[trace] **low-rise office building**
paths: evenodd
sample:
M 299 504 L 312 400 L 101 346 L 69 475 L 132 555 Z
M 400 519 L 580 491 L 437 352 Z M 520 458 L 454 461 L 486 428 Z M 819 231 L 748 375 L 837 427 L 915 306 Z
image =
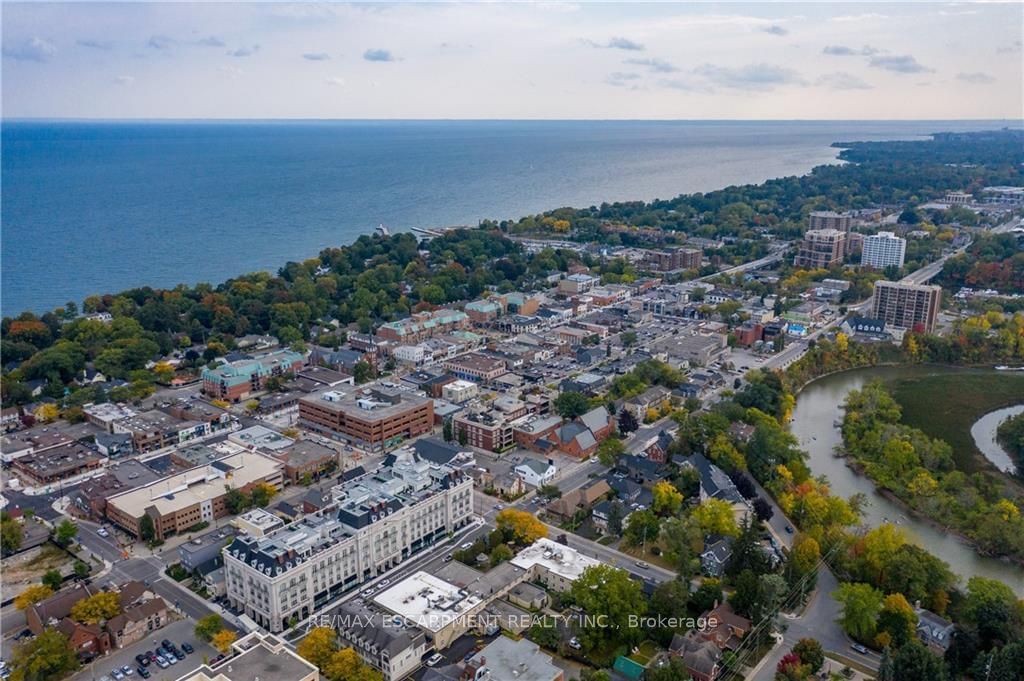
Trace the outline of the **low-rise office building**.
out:
M 389 466 L 332 488 L 332 502 L 322 510 L 263 537 L 239 536 L 224 552 L 227 596 L 233 605 L 271 632 L 283 631 L 292 617 L 303 619 L 344 593 L 396 566 L 467 524 L 472 516 L 472 479 L 460 470 L 418 459 L 405 451 Z
M 137 538 L 141 536 L 140 524 L 144 516 L 150 517 L 156 539 L 163 539 L 186 530 L 199 522 L 210 522 L 229 514 L 225 501 L 228 489 L 248 490 L 258 483 L 267 483 L 279 489 L 283 485 L 282 465 L 270 457 L 254 452 L 241 452 L 215 461 L 208 465 L 192 469 L 110 497 L 107 501 L 107 518 Z
M 408 318 L 383 324 L 377 331 L 377 336 L 386 340 L 406 343 L 419 341 L 435 335 L 463 328 L 468 325 L 469 317 L 462 311 L 447 309 L 415 313 Z
M 54 484 L 94 470 L 99 470 L 103 465 L 105 459 L 79 442 L 34 453 L 14 459 L 12 467 L 19 477 L 31 485 L 43 485 Z
M 202 373 L 203 393 L 214 398 L 234 402 L 238 402 L 257 392 L 264 390 L 266 380 L 274 376 L 278 377 L 297 372 L 304 364 L 304 358 L 302 354 L 289 350 L 282 350 L 252 359 L 246 359 L 225 364 L 214 369 L 204 369 Z
M 393 387 L 387 387 L 382 384 L 373 384 L 346 391 L 331 389 L 318 391 L 301 399 L 299 403 L 299 418 L 306 428 L 376 451 L 392 449 L 403 441 L 431 431 L 433 427 L 433 400 L 419 395 Z

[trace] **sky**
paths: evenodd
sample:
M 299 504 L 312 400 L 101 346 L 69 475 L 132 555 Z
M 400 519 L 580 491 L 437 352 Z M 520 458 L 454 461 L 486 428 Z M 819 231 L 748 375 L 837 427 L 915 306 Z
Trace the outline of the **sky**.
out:
M 2 3 L 2 115 L 6 118 L 131 118 L 666 119 L 1022 119 L 1024 3 L 630 3 L 492 2 L 379 4 L 175 3 Z

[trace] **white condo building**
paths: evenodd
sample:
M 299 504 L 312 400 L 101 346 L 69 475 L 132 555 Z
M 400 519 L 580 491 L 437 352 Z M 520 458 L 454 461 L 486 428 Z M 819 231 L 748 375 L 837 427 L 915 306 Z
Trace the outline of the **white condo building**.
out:
M 906 240 L 897 236 L 891 232 L 881 232 L 864 238 L 862 257 L 862 265 L 882 269 L 891 265 L 902 267 L 904 263 L 906 246 Z
M 226 594 L 232 605 L 273 633 L 288 629 L 290 619 L 303 620 L 344 593 L 394 567 L 468 523 L 472 516 L 472 479 L 458 469 L 417 459 L 408 452 L 399 455 L 393 464 L 336 486 L 332 491 L 333 502 L 319 512 L 261 537 L 241 535 L 223 550 Z

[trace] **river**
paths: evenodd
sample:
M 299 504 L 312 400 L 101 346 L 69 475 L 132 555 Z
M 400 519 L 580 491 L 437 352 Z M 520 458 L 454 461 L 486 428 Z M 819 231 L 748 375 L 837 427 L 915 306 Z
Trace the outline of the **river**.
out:
M 809 465 L 814 475 L 827 475 L 833 492 L 845 497 L 858 493 L 864 494 L 869 500 L 864 512 L 864 522 L 872 528 L 887 520 L 898 521 L 914 541 L 948 563 L 953 571 L 964 579 L 977 575 L 998 579 L 1013 588 L 1018 595 L 1024 597 L 1024 570 L 1014 565 L 979 555 L 971 547 L 955 536 L 914 517 L 901 505 L 879 494 L 870 480 L 847 467 L 844 459 L 835 456 L 834 451 L 842 442 L 841 434 L 835 423 L 843 418 L 842 405 L 848 393 L 875 379 L 888 380 L 943 370 L 932 367 L 873 367 L 826 376 L 807 385 L 798 396 L 791 423 L 791 431 L 809 454 Z
M 1016 467 L 1010 455 L 997 440 L 997 430 L 1003 421 L 1017 415 L 1024 413 L 1024 404 L 999 409 L 988 413 L 975 422 L 971 429 L 971 434 L 978 448 L 990 462 L 1002 471 L 1012 475 L 1016 472 Z

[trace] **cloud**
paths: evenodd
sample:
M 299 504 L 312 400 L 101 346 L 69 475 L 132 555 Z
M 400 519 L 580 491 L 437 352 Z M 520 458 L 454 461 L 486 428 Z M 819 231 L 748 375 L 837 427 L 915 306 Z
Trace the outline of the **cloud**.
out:
M 346 83 L 345 79 L 341 77 L 334 77 L 326 79 L 327 84 L 331 86 L 339 87 L 343 87 Z
M 632 85 L 635 89 L 635 82 L 641 78 L 640 74 L 629 72 L 613 72 L 604 79 L 606 84 L 618 87 L 624 87 Z
M 912 55 L 877 55 L 870 58 L 868 64 L 869 66 L 894 72 L 907 74 L 912 73 L 931 72 L 935 70 L 920 64 Z
M 208 47 L 225 47 L 225 43 L 220 39 L 214 36 L 208 36 L 195 41 L 196 45 Z
M 969 73 L 961 72 L 956 75 L 956 79 L 973 84 L 987 84 L 995 82 L 996 79 L 992 76 L 983 72 L 973 72 Z
M 363 55 L 363 60 L 374 62 L 390 62 L 395 61 L 395 58 L 389 50 L 383 49 L 367 49 Z
M 218 71 L 224 74 L 231 79 L 236 79 L 244 73 L 242 69 L 236 66 L 232 65 L 223 65 L 218 68 Z
M 996 49 L 996 54 L 1006 54 L 1018 52 L 1022 50 L 1022 40 L 1017 40 L 1007 46 L 1000 47 Z
M 779 36 L 783 36 L 788 35 L 789 31 L 782 26 L 773 24 L 769 26 L 760 28 L 761 31 L 772 35 Z
M 176 41 L 171 37 L 164 35 L 152 35 L 147 42 L 147 47 L 154 49 L 161 50 L 169 49 L 175 45 Z
M 50 60 L 56 53 L 56 49 L 53 44 L 39 37 L 31 37 L 24 41 L 20 44 L 12 46 L 5 45 L 2 50 L 2 56 L 15 60 L 26 61 L 45 62 Z
M 827 87 L 834 90 L 859 90 L 870 89 L 873 87 L 858 77 L 846 72 L 834 72 L 820 77 L 815 81 L 815 85 Z
M 315 53 L 307 52 L 302 55 L 303 58 L 310 61 L 322 61 L 329 60 L 330 56 L 326 53 Z
M 763 63 L 757 63 L 736 68 L 709 64 L 705 64 L 695 69 L 694 73 L 705 78 L 713 84 L 727 88 L 754 91 L 770 91 L 779 86 L 795 84 L 801 85 L 806 84 L 797 72 L 791 69 L 775 65 Z
M 601 43 L 590 40 L 584 40 L 584 43 L 592 47 L 600 49 L 617 49 L 631 51 L 642 51 L 646 49 L 644 45 L 624 37 L 612 37 L 606 43 Z
M 650 71 L 658 73 L 669 73 L 678 71 L 679 69 L 669 62 L 655 58 L 632 58 L 624 61 L 624 63 L 639 66 L 647 67 Z
M 245 46 L 226 52 L 227 56 L 242 58 L 250 56 L 259 51 L 261 45 L 255 44 L 248 47 Z
M 846 23 L 870 21 L 885 20 L 891 18 L 887 15 L 876 13 L 861 13 L 863 14 L 851 15 L 841 15 L 830 18 L 832 22 Z
M 93 49 L 106 50 L 112 49 L 113 45 L 110 41 L 104 41 L 89 39 L 80 39 L 75 42 L 79 46 Z
M 121 75 L 114 78 L 114 83 L 121 86 L 128 87 L 132 86 L 136 80 L 133 76 L 125 75 Z
M 859 49 L 841 45 L 830 45 L 823 49 L 823 54 L 834 56 L 872 56 L 878 53 L 879 50 L 870 46 L 866 45 Z

